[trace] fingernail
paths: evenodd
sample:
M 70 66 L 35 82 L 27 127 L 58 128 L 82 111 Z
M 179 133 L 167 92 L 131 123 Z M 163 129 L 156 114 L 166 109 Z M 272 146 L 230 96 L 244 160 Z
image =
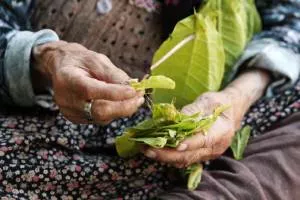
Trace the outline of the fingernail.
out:
M 187 149 L 188 145 L 183 143 L 184 144 L 180 144 L 177 148 L 177 151 L 185 151 Z
M 156 153 L 155 152 L 151 150 L 147 150 L 145 153 L 145 157 L 146 155 L 149 159 L 150 158 L 154 159 L 156 157 Z
M 139 91 L 137 92 L 138 96 L 143 97 L 145 93 L 145 91 Z
M 137 105 L 142 105 L 143 104 L 145 100 L 144 97 L 140 97 L 137 102 L 139 104 Z
M 136 91 L 132 88 L 128 86 L 126 86 L 126 95 L 130 96 L 134 96 L 136 93 Z

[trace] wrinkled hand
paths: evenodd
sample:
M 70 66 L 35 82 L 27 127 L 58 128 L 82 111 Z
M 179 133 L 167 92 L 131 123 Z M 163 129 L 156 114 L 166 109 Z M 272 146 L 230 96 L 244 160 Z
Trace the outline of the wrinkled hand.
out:
M 105 55 L 94 52 L 87 49 L 81 45 L 74 43 L 69 43 L 60 41 L 39 46 L 34 49 L 34 57 L 37 64 L 37 70 L 51 81 L 54 94 L 55 101 L 66 118 L 75 123 L 88 123 L 84 109 L 84 104 L 88 101 L 93 100 L 92 109 L 92 114 L 94 123 L 106 124 L 116 118 L 129 116 L 136 112 L 137 108 L 142 105 L 144 101 L 143 94 L 138 93 L 130 87 L 122 84 L 130 79 L 126 73 L 114 66 L 110 60 Z
M 179 168 L 188 166 L 192 164 L 200 161 L 204 161 L 214 159 L 218 157 L 225 152 L 230 145 L 233 137 L 242 117 L 243 116 L 237 117 L 237 116 L 234 110 L 233 103 L 231 96 L 224 92 L 210 92 L 201 96 L 193 103 L 184 107 L 182 110 L 183 113 L 190 115 L 201 112 L 207 115 L 212 114 L 213 110 L 217 107 L 221 105 L 228 105 L 231 107 L 224 112 L 210 129 L 206 135 L 199 133 L 189 138 L 184 141 L 175 149 L 168 148 L 160 149 L 148 148 L 150 149 L 143 150 L 146 156 L 157 160 L 166 163 L 172 164 Z

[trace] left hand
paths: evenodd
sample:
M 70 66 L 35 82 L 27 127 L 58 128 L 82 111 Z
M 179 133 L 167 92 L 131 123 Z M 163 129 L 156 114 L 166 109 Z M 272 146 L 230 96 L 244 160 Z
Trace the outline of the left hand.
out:
M 183 113 L 190 115 L 201 112 L 207 115 L 211 114 L 215 108 L 221 105 L 227 105 L 231 107 L 224 112 L 210 129 L 206 136 L 202 133 L 199 133 L 187 139 L 180 144 L 176 149 L 166 148 L 162 149 L 158 149 L 150 148 L 144 151 L 145 155 L 149 157 L 157 160 L 162 162 L 172 164 L 179 168 L 188 166 L 192 164 L 200 161 L 204 161 L 214 159 L 218 157 L 225 152 L 230 145 L 235 132 L 239 125 L 242 117 L 237 117 L 234 110 L 233 103 L 232 99 L 230 95 L 224 92 L 208 92 L 201 96 L 193 103 L 184 107 L 182 110 Z
M 197 162 L 204 161 L 216 158 L 223 154 L 230 145 L 236 130 L 240 129 L 240 123 L 245 114 L 253 103 L 254 103 L 263 95 L 266 88 L 270 81 L 270 75 L 266 71 L 254 68 L 254 69 L 243 72 L 230 84 L 222 91 L 218 92 L 209 92 L 202 95 L 193 103 L 183 108 L 182 113 L 191 114 L 202 112 L 205 114 L 211 114 L 215 108 L 221 105 L 226 105 L 230 106 L 217 120 L 207 133 L 207 135 L 203 135 L 203 133 L 199 133 L 185 140 L 175 149 L 166 148 L 164 149 L 154 149 L 152 148 L 144 149 L 143 152 L 147 157 L 163 162 L 172 164 L 178 167 L 185 167 Z

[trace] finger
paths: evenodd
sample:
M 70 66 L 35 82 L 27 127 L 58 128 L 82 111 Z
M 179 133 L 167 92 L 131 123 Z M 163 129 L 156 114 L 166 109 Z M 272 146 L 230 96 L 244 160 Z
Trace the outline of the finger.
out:
M 150 148 L 143 151 L 143 153 L 148 157 L 152 159 L 154 159 L 158 161 L 177 165 L 181 167 L 183 166 L 185 167 L 197 162 L 201 161 L 205 161 L 210 159 L 212 150 L 208 148 L 202 149 L 198 149 L 197 151 L 193 151 L 179 152 L 173 149 L 156 149 Z
M 111 84 L 100 81 L 96 79 L 84 76 L 82 76 L 76 80 L 73 84 L 73 91 L 80 95 L 80 97 L 86 100 L 93 100 L 100 99 L 114 101 L 120 101 L 129 99 L 134 97 L 137 96 L 137 93 L 132 87 L 124 85 L 118 84 Z
M 90 61 L 91 62 L 86 64 L 88 64 L 91 71 L 99 80 L 102 80 L 108 83 L 113 83 L 118 84 L 126 82 L 131 79 L 130 78 L 125 72 L 114 65 L 108 57 L 102 54 L 97 54 L 99 53 L 92 52 L 95 58 Z
M 196 150 L 202 148 L 206 148 L 210 146 L 212 146 L 213 142 L 213 138 L 211 135 L 207 134 L 208 135 L 203 135 L 203 133 L 199 133 L 195 135 L 189 138 L 188 138 L 181 143 L 180 143 L 176 149 L 178 151 L 182 151 L 180 152 L 187 151 Z
M 122 101 L 116 101 L 116 102 L 101 100 L 94 101 L 92 107 L 92 115 L 95 122 L 109 121 L 112 120 L 123 117 L 128 117 L 134 114 L 137 110 L 144 102 L 144 98 L 142 97 L 136 97 L 138 98 L 133 98 L 128 100 Z
M 199 149 L 204 148 L 211 148 L 214 146 L 216 146 L 224 141 L 228 141 L 225 137 L 229 137 L 228 133 L 235 132 L 231 130 L 229 124 L 231 123 L 222 117 L 219 117 L 216 121 L 208 131 L 208 132 L 205 136 L 203 133 L 199 133 L 193 136 L 188 138 L 181 143 L 176 149 L 178 150 L 176 151 L 190 151 Z

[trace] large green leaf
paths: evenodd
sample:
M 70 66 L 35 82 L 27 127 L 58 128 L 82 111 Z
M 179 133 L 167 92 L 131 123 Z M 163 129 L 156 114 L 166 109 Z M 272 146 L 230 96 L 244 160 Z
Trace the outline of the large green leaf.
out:
M 219 90 L 223 78 L 225 58 L 223 45 L 221 37 L 216 28 L 216 19 L 211 14 L 204 16 L 199 13 L 195 13 L 195 14 L 179 22 L 168 40 L 164 42 L 154 56 L 153 63 L 161 63 L 152 70 L 152 75 L 165 75 L 173 79 L 176 83 L 176 90 L 168 91 L 157 89 L 154 92 L 153 99 L 155 103 L 170 102 L 175 98 L 176 100 L 175 104 L 179 108 L 191 102 L 202 93 L 208 91 L 215 91 Z M 173 51 L 176 53 L 169 54 Z
M 209 14 L 213 9 L 218 17 L 218 30 L 222 36 L 225 51 L 226 63 L 226 68 L 225 66 L 226 71 L 230 71 L 233 65 L 241 54 L 245 47 L 248 40 L 247 23 L 246 0 L 209 0 L 206 5 L 199 11 L 205 15 Z
M 255 5 L 255 0 L 247 0 L 245 1 L 246 5 L 246 9 L 248 20 L 247 29 L 248 27 L 248 39 L 250 40 L 253 36 L 255 34 L 262 30 L 262 24 L 260 16 Z

